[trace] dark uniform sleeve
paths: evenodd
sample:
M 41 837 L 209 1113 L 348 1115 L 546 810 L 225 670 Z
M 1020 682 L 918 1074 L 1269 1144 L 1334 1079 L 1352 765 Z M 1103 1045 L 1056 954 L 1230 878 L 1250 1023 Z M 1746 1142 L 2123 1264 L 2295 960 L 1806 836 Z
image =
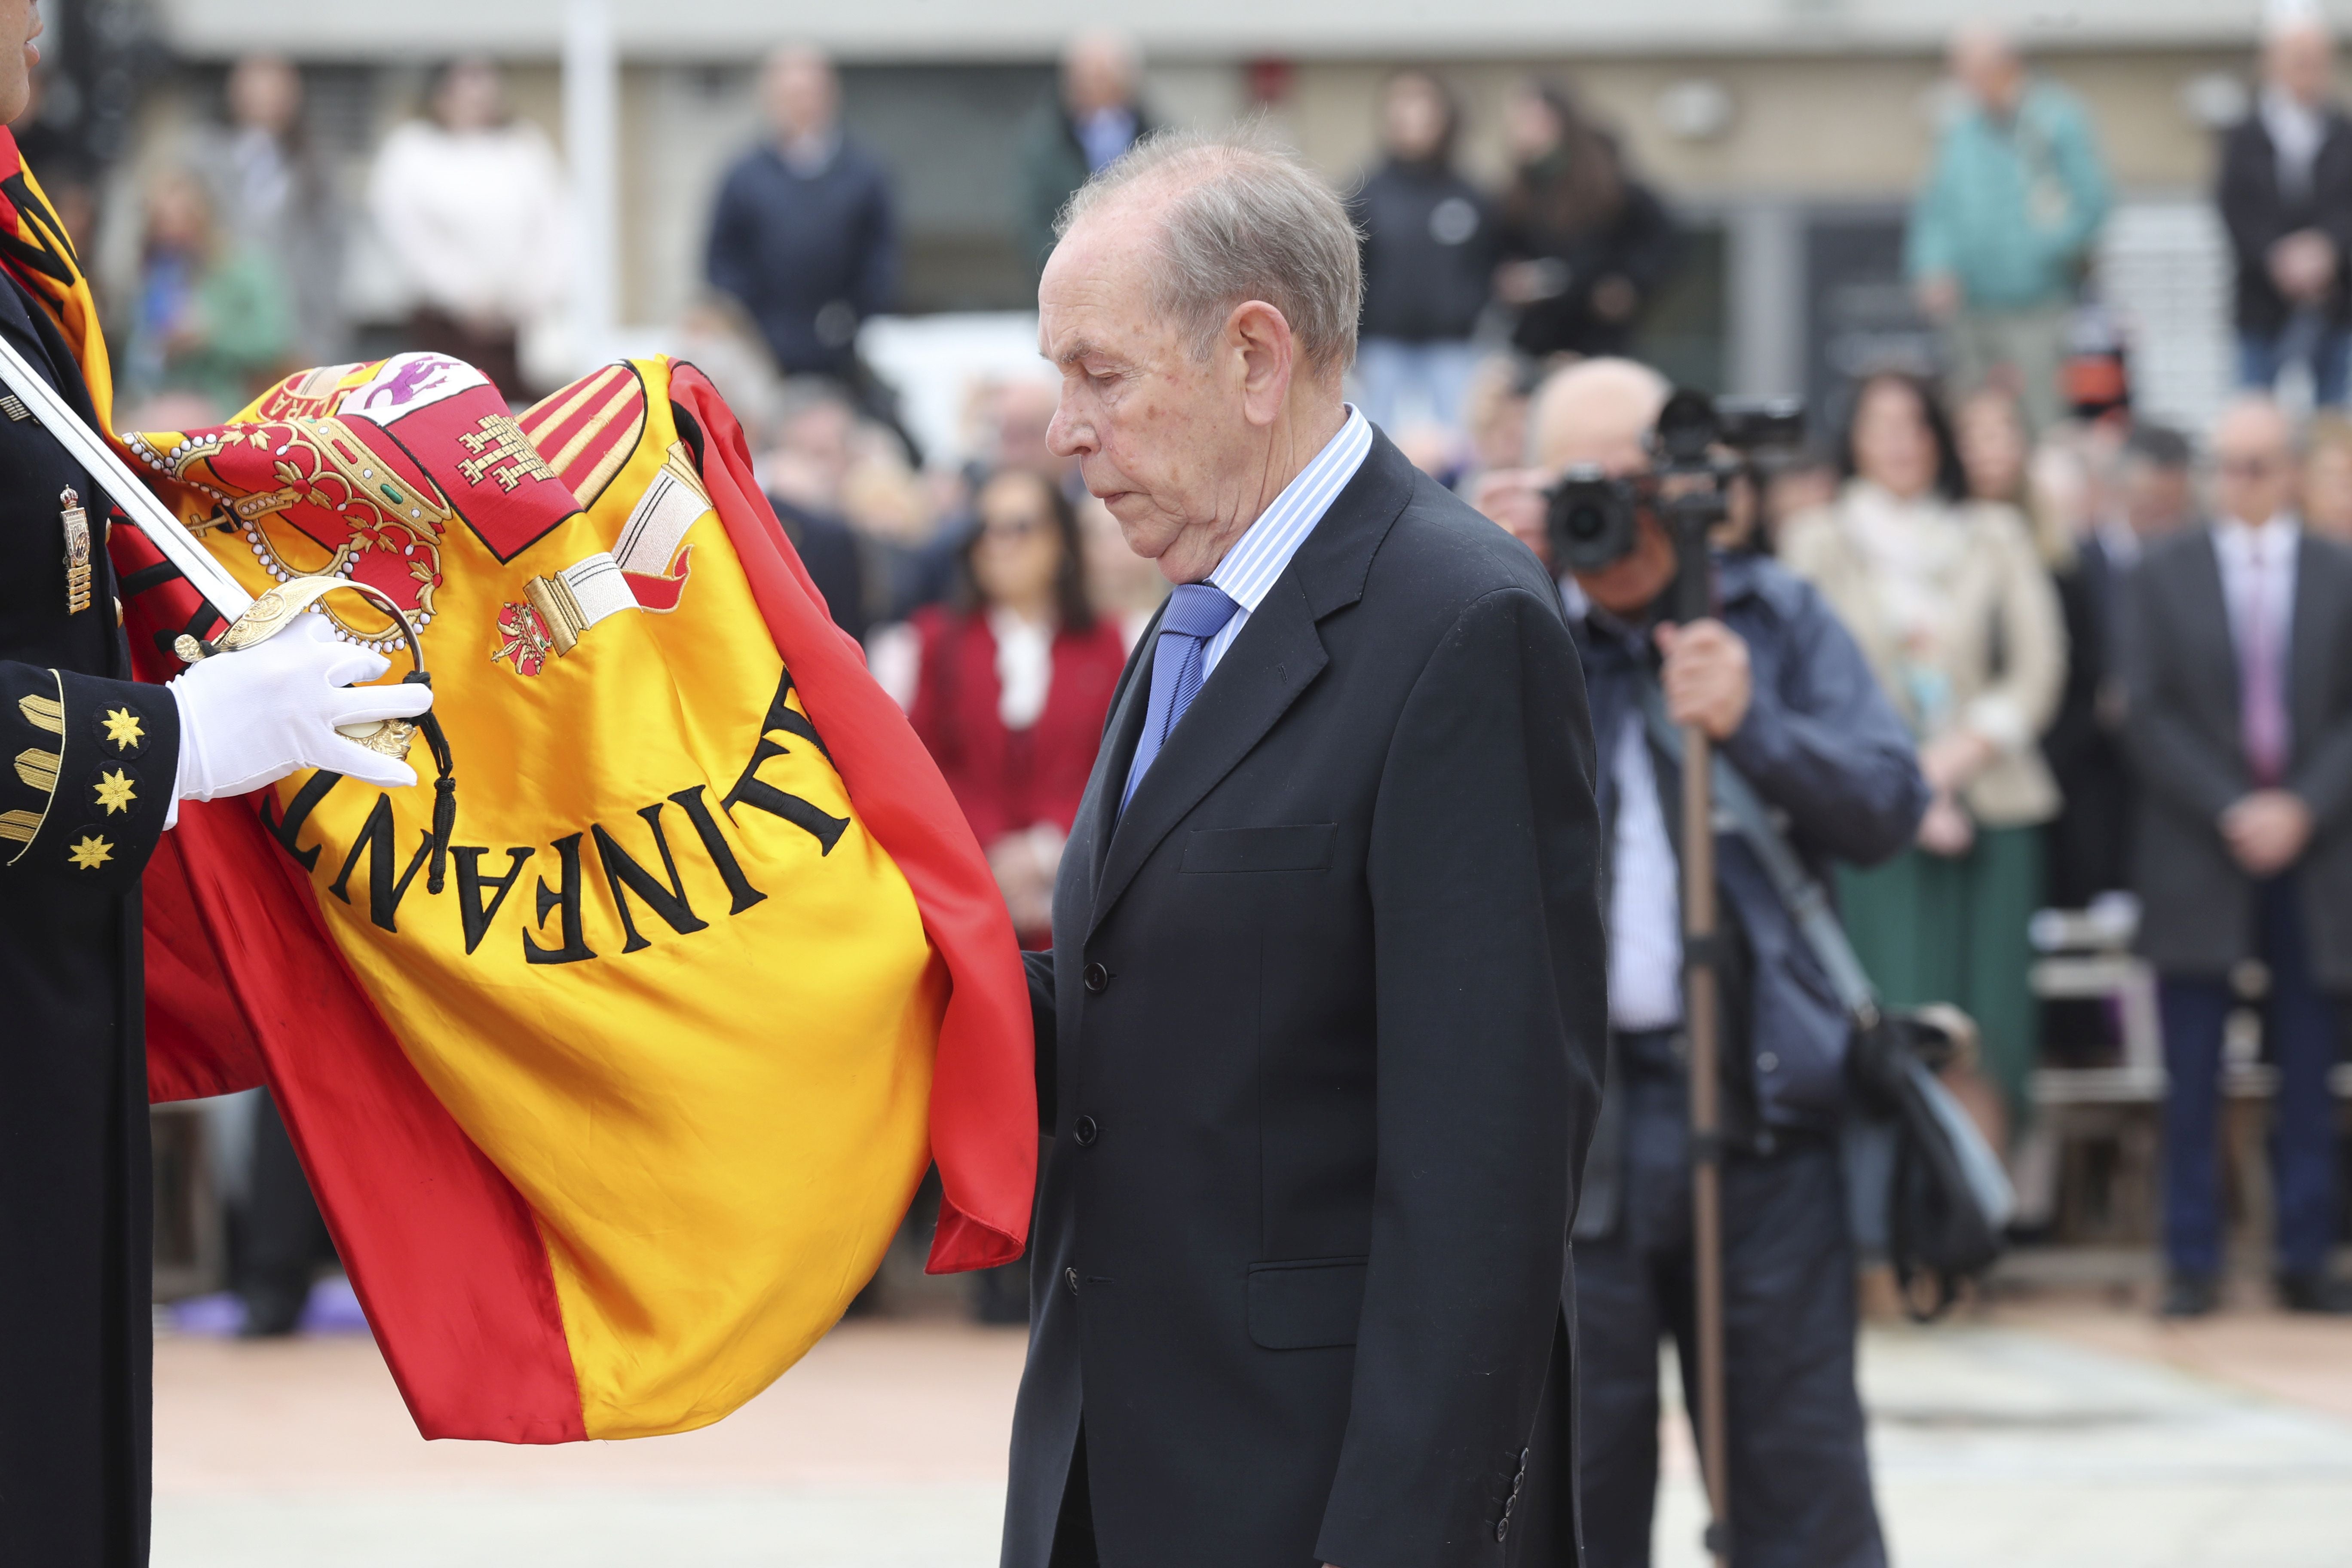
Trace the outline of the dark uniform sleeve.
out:
M 131 891 L 160 837 L 174 795 L 179 741 L 177 701 L 164 686 L 104 679 L 17 662 L 0 660 L 0 744 L 10 763 L 0 777 L 0 879 L 56 879 L 95 891 Z

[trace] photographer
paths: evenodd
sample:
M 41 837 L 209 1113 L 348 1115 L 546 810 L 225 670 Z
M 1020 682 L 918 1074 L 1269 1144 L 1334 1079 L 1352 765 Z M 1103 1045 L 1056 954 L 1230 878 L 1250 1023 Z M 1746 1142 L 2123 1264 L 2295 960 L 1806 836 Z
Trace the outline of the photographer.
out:
M 1575 1232 L 1580 1389 L 1580 1485 L 1589 1564 L 1607 1568 L 1648 1563 L 1657 1465 L 1658 1342 L 1675 1336 L 1688 1392 L 1696 1363 L 1684 1013 L 1678 767 L 1644 724 L 1654 682 L 1673 723 L 1699 727 L 1778 816 L 1805 859 L 1880 860 L 1908 842 L 1927 798 L 1909 740 L 1853 641 L 1815 593 L 1765 559 L 1715 557 L 1716 617 L 1676 627 L 1664 619 L 1677 574 L 1677 548 L 1656 502 L 1707 478 L 1654 479 L 1651 434 L 1669 395 L 1662 378 L 1628 361 L 1592 360 L 1557 374 L 1539 393 L 1530 437 L 1538 470 L 1490 479 L 1481 502 L 1559 571 L 1589 684 L 1606 842 L 1612 1063 Z M 1722 1173 L 1730 1525 L 1740 1568 L 1858 1568 L 1884 1563 L 1854 1380 L 1854 1260 L 1835 1137 L 1844 1110 L 1848 1021 L 1761 866 L 1734 835 L 1717 841 L 1726 1148 Z M 1617 506 L 1549 506 L 1547 489 L 1571 467 L 1619 479 Z

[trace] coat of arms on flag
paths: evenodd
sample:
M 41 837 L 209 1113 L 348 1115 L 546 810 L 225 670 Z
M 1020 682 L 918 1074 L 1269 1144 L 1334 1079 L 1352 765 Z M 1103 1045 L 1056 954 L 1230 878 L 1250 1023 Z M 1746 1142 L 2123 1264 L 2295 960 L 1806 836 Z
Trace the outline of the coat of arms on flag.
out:
M 413 613 L 455 756 L 458 795 L 443 888 L 420 874 L 434 848 L 431 789 L 383 792 L 329 773 L 298 773 L 253 801 L 191 805 L 148 876 L 152 1078 L 162 1098 L 269 1079 L 403 1392 L 425 1435 L 546 1441 L 675 1432 L 717 1420 L 770 1383 L 830 1326 L 877 1262 L 929 1163 L 947 1191 L 933 1267 L 976 1268 L 1019 1255 L 1035 1154 L 1026 996 L 1003 904 L 942 781 L 824 609 L 756 489 L 736 425 L 699 372 L 662 359 L 611 364 L 517 417 L 469 365 L 413 354 L 291 376 L 220 428 L 125 437 L 227 567 L 257 593 L 288 575 L 341 574 L 383 589 Z M 172 584 L 134 606 L 153 631 L 174 632 L 194 605 Z M 340 635 L 380 647 L 398 643 L 396 622 L 338 605 Z

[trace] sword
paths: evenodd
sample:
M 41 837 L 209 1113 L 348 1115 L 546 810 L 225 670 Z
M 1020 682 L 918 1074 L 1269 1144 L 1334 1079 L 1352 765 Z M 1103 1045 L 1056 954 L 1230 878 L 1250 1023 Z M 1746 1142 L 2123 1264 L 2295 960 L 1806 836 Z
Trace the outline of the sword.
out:
M 93 430 L 4 335 L 0 335 L 0 379 L 122 510 L 128 517 L 225 620 L 226 629 L 209 643 L 183 633 L 173 649 L 184 663 L 253 646 L 293 624 L 296 616 L 331 591 L 356 590 L 400 626 L 415 668 L 407 679 L 427 682 L 416 629 L 398 605 L 379 589 L 339 576 L 293 577 L 257 598 L 246 590 L 182 523 L 105 439 Z M 387 720 L 337 727 L 341 733 L 382 755 L 403 757 L 419 721 Z M 442 768 L 442 784 L 449 782 L 446 743 L 429 717 L 423 721 Z M 436 832 L 436 844 L 446 843 L 446 831 Z M 440 858 L 436 852 L 434 880 L 437 885 Z
M 0 336 L 0 380 L 26 405 L 38 421 L 114 500 L 134 524 L 227 623 L 234 624 L 254 606 L 255 600 L 182 524 L 103 437 L 95 433 L 5 336 Z

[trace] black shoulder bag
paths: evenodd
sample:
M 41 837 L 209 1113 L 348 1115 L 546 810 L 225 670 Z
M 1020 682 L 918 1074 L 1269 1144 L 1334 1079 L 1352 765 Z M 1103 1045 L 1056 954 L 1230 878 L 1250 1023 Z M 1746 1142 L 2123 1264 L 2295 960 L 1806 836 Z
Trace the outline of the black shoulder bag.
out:
M 1888 1254 L 1910 1315 L 1922 1322 L 1940 1316 L 1953 1302 L 1961 1281 L 1982 1274 L 2000 1256 L 2016 1200 L 2000 1160 L 1936 1072 L 1975 1047 L 1975 1024 L 1957 1008 L 1946 1005 L 1887 1012 L 1852 947 L 1827 891 L 1778 830 L 1750 784 L 1717 753 L 1712 784 L 1720 828 L 1728 827 L 1750 848 L 1816 958 L 1853 1025 L 1845 1068 L 1857 1114 L 1881 1124 L 1892 1139 L 1893 1159 L 1885 1166 L 1884 1192 L 1858 1194 L 1883 1215 Z M 1654 683 L 1645 690 L 1645 718 L 1653 738 L 1669 756 L 1680 759 L 1681 739 Z

